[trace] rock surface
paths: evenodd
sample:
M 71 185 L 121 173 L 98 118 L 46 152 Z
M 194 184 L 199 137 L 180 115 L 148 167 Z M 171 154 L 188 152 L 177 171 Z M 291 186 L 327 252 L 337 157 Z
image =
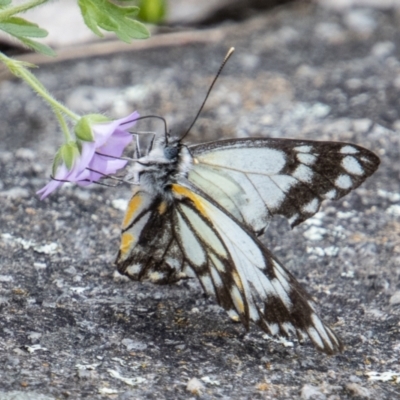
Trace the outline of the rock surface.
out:
M 189 42 L 103 57 L 76 60 L 44 66 L 36 71 L 40 80 L 60 99 L 77 112 L 104 112 L 118 118 L 137 108 L 142 114 L 164 115 L 173 133 L 179 134 L 190 124 L 227 49 L 233 45 L 237 51 L 225 69 L 188 141 L 197 142 L 227 137 L 266 136 L 354 142 L 375 151 L 383 162 L 375 175 L 342 201 L 326 203 L 315 217 L 290 231 L 285 220 L 273 221 L 263 240 L 319 302 L 323 318 L 333 325 L 347 346 L 341 355 L 330 357 L 317 353 L 309 343 L 301 347 L 296 341 L 281 343 L 266 339 L 255 326 L 247 334 L 241 325 L 233 323 L 213 301 L 204 297 L 197 283 L 187 282 L 171 286 L 157 286 L 129 281 L 115 274 L 112 264 L 118 245 L 123 200 L 129 199 L 131 188 L 122 185 L 112 190 L 98 186 L 86 190 L 69 184 L 43 202 L 34 193 L 47 182 L 52 157 L 61 140 L 53 114 L 19 81 L 2 81 L 0 88 L 2 123 L 0 134 L 0 399 L 186 399 L 190 398 L 211 399 L 351 399 L 359 398 L 396 399 L 400 394 L 400 307 L 397 298 L 400 287 L 400 134 L 400 15 L 397 11 L 368 8 L 329 9 L 300 3 L 260 15 L 250 20 L 215 28 L 221 39 L 212 43 Z

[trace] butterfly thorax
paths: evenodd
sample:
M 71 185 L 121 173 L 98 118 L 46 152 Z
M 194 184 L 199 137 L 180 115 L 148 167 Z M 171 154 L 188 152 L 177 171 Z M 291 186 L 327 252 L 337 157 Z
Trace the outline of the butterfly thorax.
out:
M 193 159 L 187 147 L 181 144 L 180 140 L 176 138 L 170 138 L 166 144 L 165 139 L 156 141 L 148 154 L 138 159 L 133 166 L 131 171 L 135 184 L 139 184 L 145 191 L 155 194 L 160 194 L 165 195 L 172 184 L 176 183 L 178 178 L 186 178 L 191 168 Z

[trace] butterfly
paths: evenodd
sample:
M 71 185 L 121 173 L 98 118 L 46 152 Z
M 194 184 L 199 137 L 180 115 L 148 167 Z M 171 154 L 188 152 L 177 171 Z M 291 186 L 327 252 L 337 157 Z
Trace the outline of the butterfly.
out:
M 319 350 L 330 355 L 343 350 L 343 344 L 335 333 L 318 315 L 313 300 L 292 275 L 260 240 L 272 217 L 278 214 L 287 218 L 293 228 L 317 212 L 323 200 L 337 200 L 357 187 L 378 168 L 380 160 L 374 153 L 359 146 L 348 143 L 266 138 L 250 138 L 223 140 L 197 145 L 185 145 L 182 138 L 166 135 L 153 141 L 146 154 L 137 158 L 132 169 L 133 180 L 136 184 L 122 224 L 121 243 L 115 263 L 119 272 L 136 281 L 149 281 L 159 284 L 166 284 L 189 278 L 197 278 L 206 294 L 215 298 L 234 320 L 241 321 L 248 330 L 252 322 L 270 335 L 287 337 L 294 333 L 301 343 L 308 337 Z

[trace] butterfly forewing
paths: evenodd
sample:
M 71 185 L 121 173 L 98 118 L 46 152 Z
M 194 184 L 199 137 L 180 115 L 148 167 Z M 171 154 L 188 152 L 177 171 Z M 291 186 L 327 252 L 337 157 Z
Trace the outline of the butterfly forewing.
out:
M 378 168 L 379 160 L 373 153 L 361 147 L 349 143 L 307 141 L 278 139 L 250 139 L 227 140 L 205 144 L 192 146 L 190 150 L 194 157 L 193 167 L 189 174 L 189 179 L 233 215 L 256 233 L 262 232 L 272 216 L 278 214 L 287 217 L 292 228 L 317 212 L 323 199 L 338 199 L 357 187 Z

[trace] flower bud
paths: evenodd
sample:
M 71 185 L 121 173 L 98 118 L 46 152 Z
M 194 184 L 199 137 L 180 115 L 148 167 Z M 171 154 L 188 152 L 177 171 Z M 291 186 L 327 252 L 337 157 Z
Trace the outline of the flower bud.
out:
M 99 123 L 109 122 L 109 119 L 104 116 L 100 114 L 89 114 L 82 117 L 76 124 L 74 130 L 76 137 L 82 141 L 91 142 L 95 140 L 93 133 L 92 126 Z
M 64 163 L 69 171 L 73 166 L 75 161 L 80 155 L 80 150 L 79 145 L 75 142 L 71 141 L 64 144 L 60 147 L 55 156 L 52 169 L 53 171 L 53 175 L 55 175 L 58 167 Z

